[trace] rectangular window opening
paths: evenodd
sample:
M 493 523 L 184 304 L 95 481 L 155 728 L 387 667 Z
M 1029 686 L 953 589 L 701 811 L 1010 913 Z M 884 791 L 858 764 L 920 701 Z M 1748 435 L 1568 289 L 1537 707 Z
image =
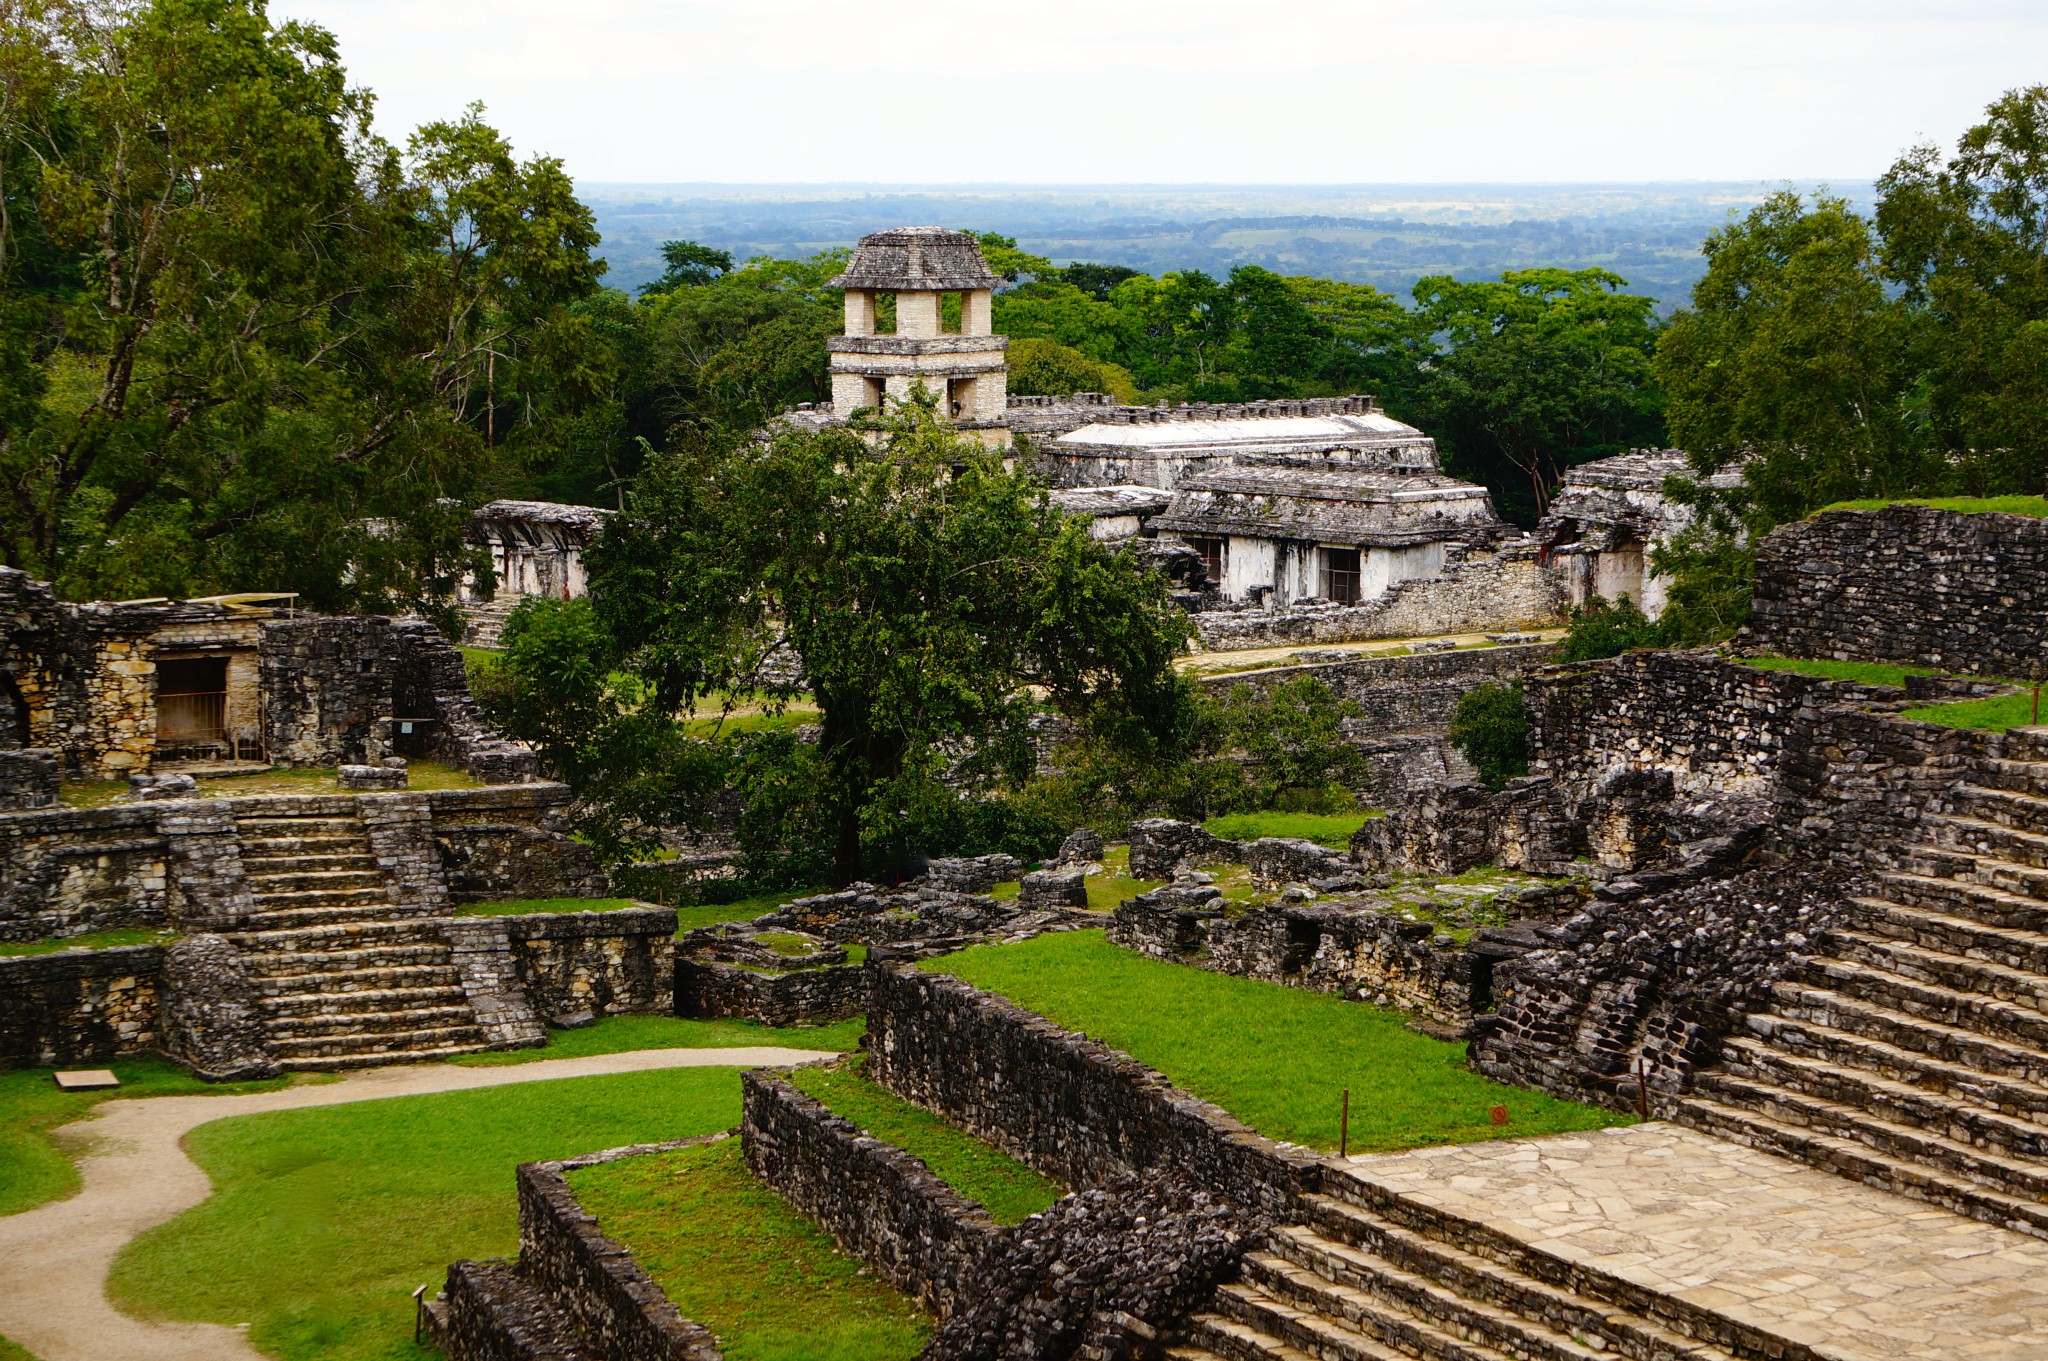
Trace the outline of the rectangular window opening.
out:
M 1325 547 L 1321 553 L 1321 596 L 1333 602 L 1346 605 L 1358 604 L 1360 596 L 1360 550 Z
M 1220 585 L 1223 581 L 1225 566 L 1225 540 L 1219 537 L 1199 537 L 1190 541 L 1201 556 L 1207 577 L 1211 584 Z

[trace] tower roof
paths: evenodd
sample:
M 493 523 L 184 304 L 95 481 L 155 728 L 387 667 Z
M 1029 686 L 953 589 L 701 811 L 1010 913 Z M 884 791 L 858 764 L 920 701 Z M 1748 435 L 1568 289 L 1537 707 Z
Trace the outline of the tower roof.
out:
M 831 281 L 833 287 L 887 292 L 993 290 L 1003 281 L 989 270 L 975 238 L 967 233 L 929 226 L 898 228 L 863 236 L 845 272 Z

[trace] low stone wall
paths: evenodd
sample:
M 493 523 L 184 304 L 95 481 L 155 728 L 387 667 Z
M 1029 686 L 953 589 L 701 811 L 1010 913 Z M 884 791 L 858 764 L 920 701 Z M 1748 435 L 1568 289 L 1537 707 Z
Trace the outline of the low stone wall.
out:
M 172 917 L 167 844 L 157 825 L 161 805 L 130 805 L 88 810 L 53 808 L 0 816 L 0 940 L 24 941 L 113 929 L 162 926 Z
M 628 1013 L 673 1014 L 674 1000 L 676 911 L 663 908 L 639 908 L 594 912 L 534 914 L 502 917 L 519 979 L 539 1013 L 548 1017 L 593 1016 Z
M 753 1020 L 769 1026 L 819 1025 L 859 1015 L 866 1007 L 870 988 L 869 970 L 861 966 L 831 966 L 765 974 L 718 961 L 677 956 L 674 968 L 674 1013 L 680 1016 L 712 1018 L 725 1017 Z
M 1225 916 L 1219 899 L 1206 906 L 1176 902 L 1171 889 L 1129 900 L 1119 907 L 1107 935 L 1111 942 L 1153 958 L 1410 1011 L 1443 1028 L 1463 1032 L 1488 1001 L 1493 957 L 1438 940 L 1433 926 L 1368 909 L 1317 903 L 1254 907 L 1233 918 Z
M 616 1153 L 580 1159 L 524 1164 L 517 1171 L 520 1230 L 518 1267 L 523 1278 L 569 1321 L 592 1354 L 614 1361 L 716 1361 L 719 1355 L 709 1331 L 685 1318 L 624 1247 L 606 1237 L 575 1197 L 563 1173 L 611 1159 Z
M 862 1132 L 770 1069 L 743 1073 L 743 1139 L 747 1167 L 755 1176 L 826 1230 L 842 1248 L 864 1260 L 882 1281 L 914 1297 L 943 1318 L 980 1287 L 980 1264 L 1005 1234 L 983 1207 L 959 1194 L 915 1156 Z
M 1265 1139 L 1210 1102 L 1191 1096 L 1136 1060 L 948 976 L 928 974 L 908 965 L 875 966 L 866 1040 L 874 1080 L 1070 1186 L 1092 1186 L 1124 1174 L 1164 1168 L 1243 1206 L 1283 1214 L 1312 1183 L 1319 1161 L 1307 1150 Z
M 18 811 L 52 806 L 57 802 L 59 782 L 59 753 L 53 749 L 0 749 L 0 811 Z
M 1259 670 L 1198 678 L 1198 685 L 1223 694 L 1241 684 L 1262 692 L 1305 675 L 1319 680 L 1341 698 L 1358 704 L 1363 713 L 1347 724 L 1346 735 L 1362 741 L 1403 734 L 1440 733 L 1448 728 L 1462 695 L 1482 684 L 1513 679 L 1547 663 L 1558 647 L 1554 642 L 1463 649 L 1403 656 L 1365 657 L 1277 666 Z
M 1566 611 L 1566 582 L 1562 573 L 1541 563 L 1534 548 L 1514 548 L 1448 561 L 1440 575 L 1400 581 L 1375 600 L 1355 606 L 1285 606 L 1275 609 L 1201 611 L 1193 616 L 1204 646 L 1214 651 L 1545 627 L 1563 623 Z
M 441 851 L 451 897 L 456 901 L 558 897 L 596 897 L 605 895 L 610 884 L 587 846 L 570 837 L 569 789 L 555 783 L 531 783 L 476 790 L 433 791 L 426 795 L 433 810 L 432 834 Z
M 154 945 L 67 951 L 39 956 L 0 958 L 0 1062 L 22 1066 L 98 1062 L 156 1048 L 161 1024 L 160 990 L 165 952 Z
M 2048 520 L 2020 515 L 1959 513 L 1912 506 L 1894 506 L 1878 511 L 1831 511 L 1775 529 L 1759 543 L 1750 633 L 1757 644 L 1787 656 L 1891 661 L 1994 676 L 2030 679 L 2048 647 Z

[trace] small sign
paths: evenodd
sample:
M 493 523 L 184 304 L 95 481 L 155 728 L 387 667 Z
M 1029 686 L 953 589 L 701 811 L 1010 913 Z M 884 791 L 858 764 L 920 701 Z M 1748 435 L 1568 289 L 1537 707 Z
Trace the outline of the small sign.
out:
M 1496 1125 L 1506 1125 L 1509 1121 L 1509 1112 L 1507 1107 L 1503 1105 L 1496 1105 L 1491 1108 L 1490 1115 L 1492 1123 Z
M 61 1090 L 71 1091 L 94 1090 L 119 1087 L 119 1078 L 109 1070 L 58 1071 L 54 1076 L 57 1085 Z

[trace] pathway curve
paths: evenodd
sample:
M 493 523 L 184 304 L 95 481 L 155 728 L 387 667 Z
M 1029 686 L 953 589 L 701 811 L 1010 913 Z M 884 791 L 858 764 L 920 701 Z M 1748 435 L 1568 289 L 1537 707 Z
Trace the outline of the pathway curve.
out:
M 122 1314 L 109 1302 L 104 1291 L 113 1257 L 132 1237 L 203 1201 L 211 1192 L 210 1180 L 185 1154 L 181 1137 L 198 1125 L 230 1116 L 544 1080 L 694 1066 L 781 1066 L 836 1056 L 817 1051 L 765 1046 L 650 1050 L 502 1066 L 470 1067 L 440 1064 L 368 1069 L 334 1082 L 244 1095 L 165 1097 L 101 1102 L 91 1116 L 58 1132 L 92 1139 L 92 1150 L 80 1159 L 81 1193 L 0 1221 L 0 1334 L 47 1361 L 263 1361 L 239 1329 L 211 1324 L 142 1322 Z

